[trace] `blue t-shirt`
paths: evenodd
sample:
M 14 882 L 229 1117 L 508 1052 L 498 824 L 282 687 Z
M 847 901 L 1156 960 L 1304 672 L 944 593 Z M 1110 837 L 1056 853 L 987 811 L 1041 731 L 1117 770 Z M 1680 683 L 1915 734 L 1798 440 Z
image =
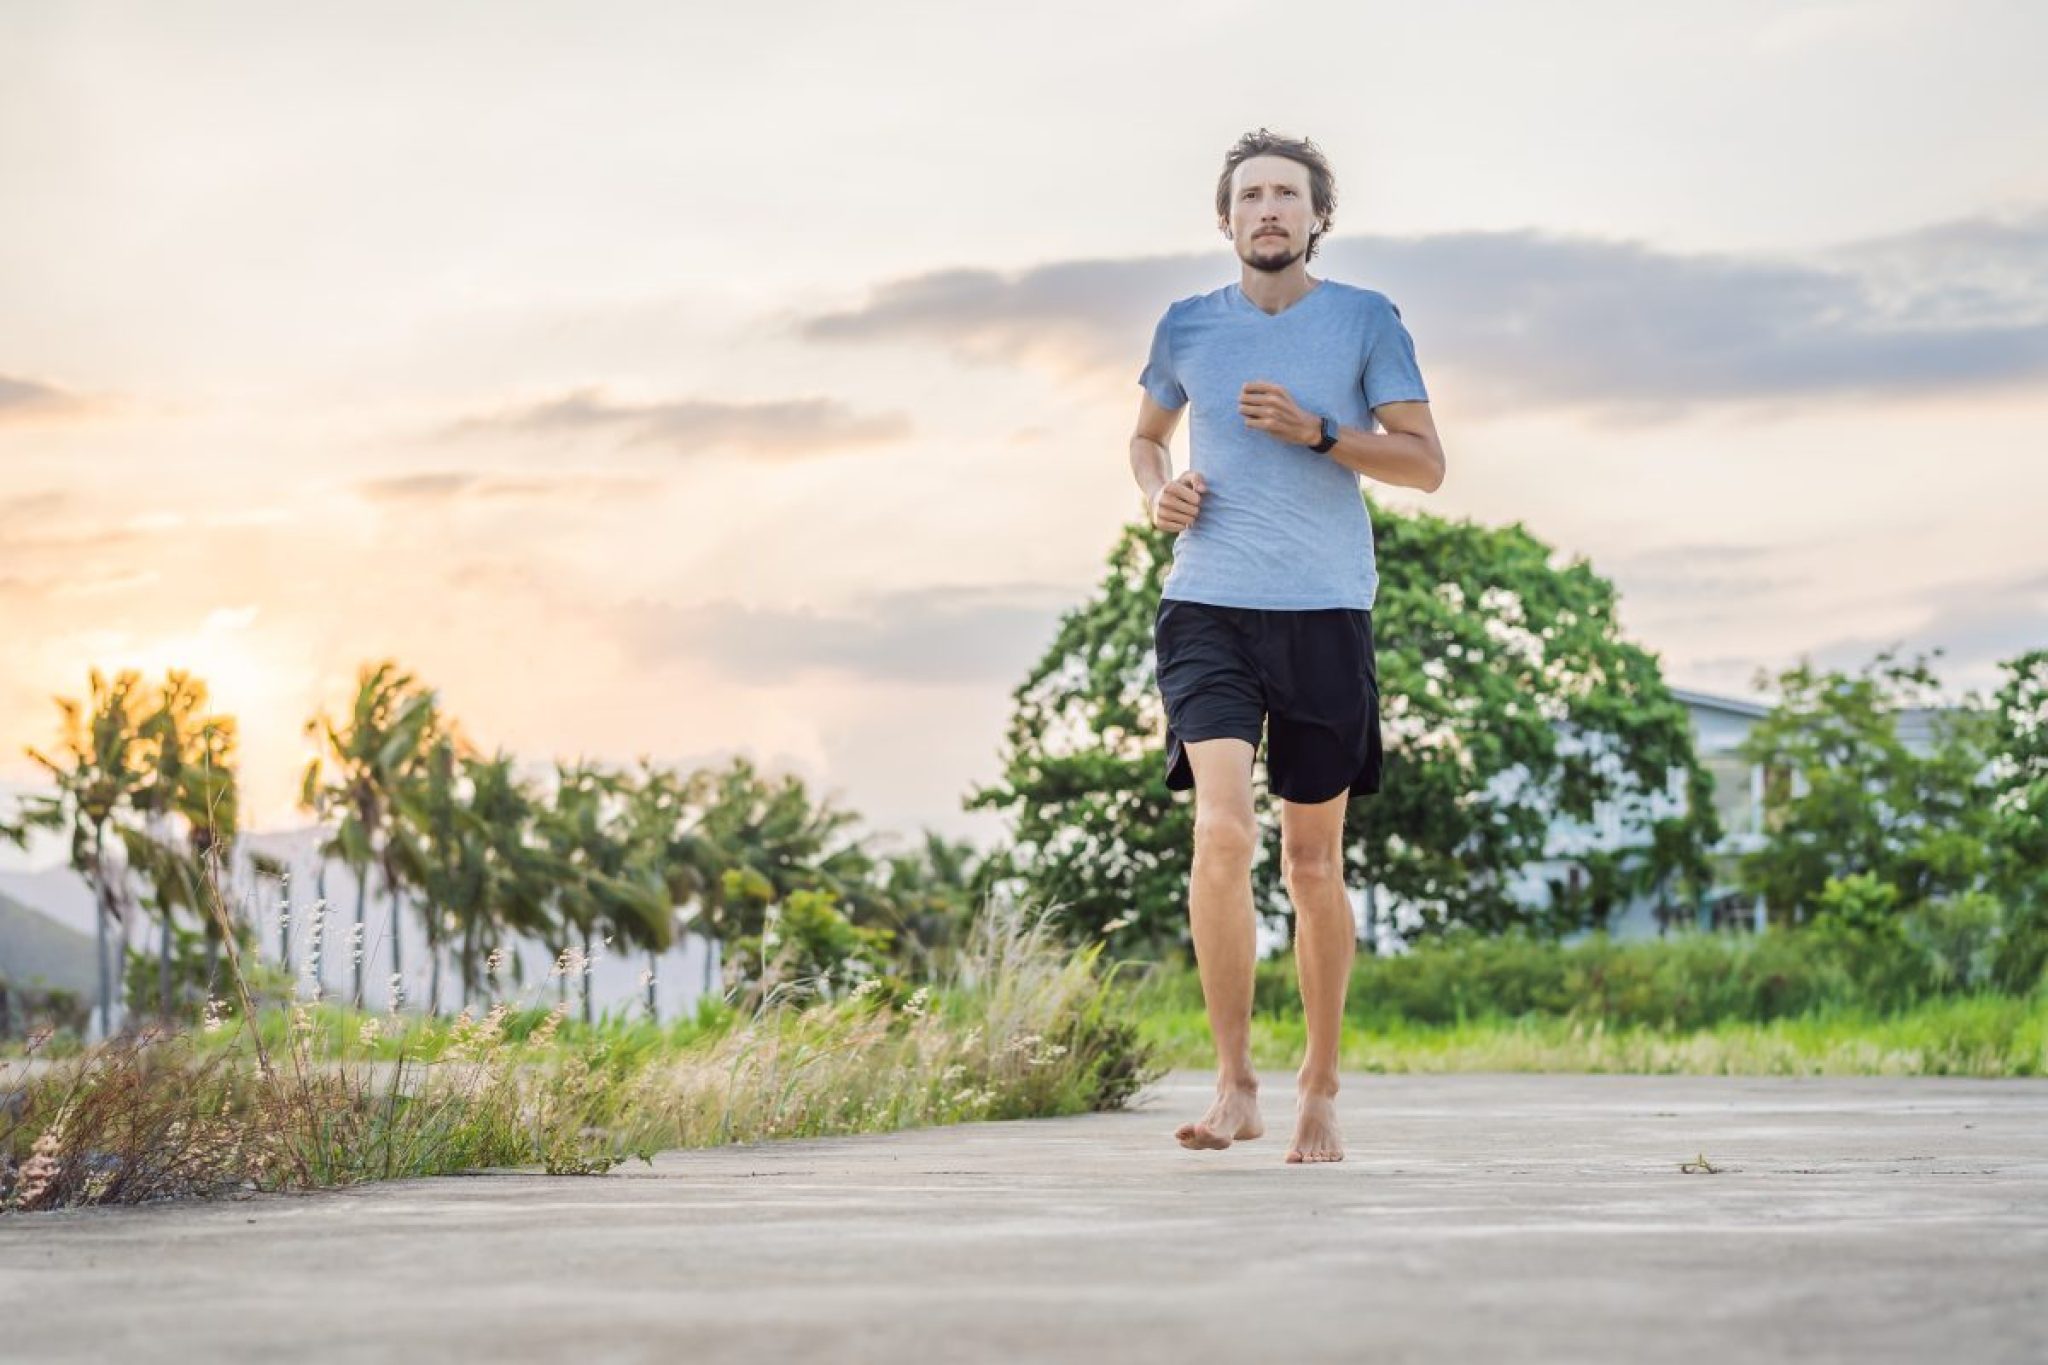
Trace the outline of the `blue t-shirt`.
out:
M 1208 486 L 1193 524 L 1176 536 L 1163 597 L 1234 606 L 1279 609 L 1372 608 L 1378 583 L 1370 520 L 1357 473 L 1327 455 L 1248 425 L 1238 406 L 1242 386 L 1253 379 L 1280 384 L 1302 409 L 1352 428 L 1376 429 L 1371 410 L 1387 402 L 1428 400 L 1413 345 L 1396 306 L 1383 293 L 1326 279 L 1276 316 L 1259 309 L 1236 284 L 1174 301 L 1157 324 L 1149 360 L 1138 381 L 1161 406 L 1172 410 L 1192 401 L 1189 467 L 1203 474 Z

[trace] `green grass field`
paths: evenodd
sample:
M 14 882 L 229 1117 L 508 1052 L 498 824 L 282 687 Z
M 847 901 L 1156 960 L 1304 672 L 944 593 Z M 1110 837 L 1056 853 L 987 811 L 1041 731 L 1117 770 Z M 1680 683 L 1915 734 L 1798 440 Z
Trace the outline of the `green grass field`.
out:
M 1369 1027 L 1347 1019 L 1341 1053 L 1343 1069 L 1371 1072 L 1486 1071 L 1781 1075 L 1956 1075 L 1995 1077 L 2048 1075 L 2048 998 L 1983 994 L 1936 1000 L 1885 1016 L 1849 1008 L 1830 1008 L 1762 1023 L 1728 1021 L 1693 1030 L 1669 1031 L 1533 1014 L 1513 1018 L 1484 1017 L 1438 1026 L 1396 1022 Z M 1139 1015 L 1140 1037 L 1158 1048 L 1157 1059 L 1171 1066 L 1209 1068 L 1215 1063 L 1206 1016 L 1200 1008 L 1152 1003 Z M 1253 1018 L 1253 1059 L 1260 1068 L 1291 1069 L 1300 1064 L 1307 1037 L 1300 1014 L 1259 1013 Z

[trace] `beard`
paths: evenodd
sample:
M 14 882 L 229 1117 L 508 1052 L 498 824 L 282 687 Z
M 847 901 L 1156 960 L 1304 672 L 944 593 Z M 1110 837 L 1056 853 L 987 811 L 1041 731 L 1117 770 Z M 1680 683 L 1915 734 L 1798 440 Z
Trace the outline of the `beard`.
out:
M 1244 263 L 1254 269 L 1269 273 L 1281 273 L 1305 257 L 1307 248 L 1293 249 L 1290 238 L 1255 238 L 1248 245 L 1248 250 L 1240 254 Z

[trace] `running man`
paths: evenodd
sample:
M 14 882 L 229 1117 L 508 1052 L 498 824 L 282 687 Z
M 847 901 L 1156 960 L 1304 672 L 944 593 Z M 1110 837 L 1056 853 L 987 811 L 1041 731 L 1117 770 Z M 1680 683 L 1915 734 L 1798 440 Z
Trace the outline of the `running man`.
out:
M 1218 219 L 1242 266 L 1239 282 L 1173 302 L 1155 328 L 1130 458 L 1151 525 L 1177 534 L 1154 625 L 1158 681 L 1167 716 L 1168 789 L 1195 791 L 1195 837 L 1189 900 L 1192 935 L 1218 1062 L 1216 1101 L 1175 1135 L 1189 1149 L 1221 1149 L 1264 1133 L 1249 1045 L 1256 935 L 1249 875 L 1258 839 L 1251 771 L 1264 726 L 1269 789 L 1281 799 L 1282 876 L 1295 912 L 1297 968 L 1308 1035 L 1288 1163 L 1342 1160 L 1336 1111 L 1341 1023 L 1357 933 L 1344 881 L 1343 821 L 1350 798 L 1380 791 L 1382 748 L 1371 614 L 1379 583 L 1360 475 L 1433 493 L 1445 479 L 1445 463 L 1410 335 L 1387 295 L 1306 273 L 1336 209 L 1335 177 L 1314 143 L 1257 131 L 1229 151 L 1215 194 Z M 1193 407 L 1188 471 L 1174 477 L 1168 445 L 1184 407 Z

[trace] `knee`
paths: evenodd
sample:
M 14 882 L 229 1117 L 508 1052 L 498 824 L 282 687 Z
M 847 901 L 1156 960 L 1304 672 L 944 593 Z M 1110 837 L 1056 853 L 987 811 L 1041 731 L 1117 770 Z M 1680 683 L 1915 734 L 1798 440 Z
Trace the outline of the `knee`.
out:
M 1235 868 L 1239 866 L 1248 869 L 1255 853 L 1258 835 L 1255 822 L 1247 812 L 1198 812 L 1195 821 L 1195 852 L 1198 859 L 1223 863 Z
M 1299 900 L 1316 900 L 1333 888 L 1341 888 L 1343 883 L 1341 849 L 1332 845 L 1318 848 L 1301 847 L 1290 849 L 1283 846 L 1281 863 L 1283 881 L 1290 895 Z

